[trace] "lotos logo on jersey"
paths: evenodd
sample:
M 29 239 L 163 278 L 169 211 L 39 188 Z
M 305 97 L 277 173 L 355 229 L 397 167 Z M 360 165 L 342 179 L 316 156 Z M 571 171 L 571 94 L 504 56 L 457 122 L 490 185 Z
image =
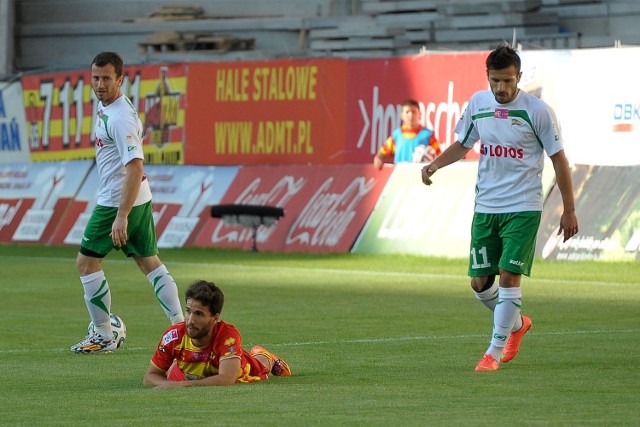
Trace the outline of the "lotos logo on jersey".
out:
M 502 157 L 507 158 L 522 159 L 524 156 L 524 150 L 521 148 L 508 147 L 500 145 L 491 145 L 481 144 L 480 149 L 480 154 L 492 157 Z

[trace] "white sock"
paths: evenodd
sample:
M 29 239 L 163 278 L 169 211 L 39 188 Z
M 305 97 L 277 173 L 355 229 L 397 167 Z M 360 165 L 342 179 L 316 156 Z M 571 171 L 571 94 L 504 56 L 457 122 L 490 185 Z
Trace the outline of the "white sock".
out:
M 494 311 L 496 304 L 498 300 L 498 284 L 494 282 L 490 288 L 481 292 L 476 292 L 475 294 L 476 298 L 484 304 L 488 308 L 492 311 Z
M 110 337 L 112 334 L 110 320 L 111 295 L 110 288 L 103 271 L 99 271 L 85 276 L 80 277 L 84 290 L 84 300 L 93 323 L 95 327 L 96 332 L 105 337 Z
M 517 331 L 522 328 L 523 324 L 522 317 L 523 316 L 520 315 L 516 316 L 516 319 L 512 328 L 512 332 Z
M 484 291 L 475 293 L 476 298 L 484 304 L 488 308 L 494 312 L 496 304 L 498 300 L 498 284 L 494 283 L 490 288 Z M 517 316 L 512 331 L 518 331 L 522 326 L 522 320 L 521 316 Z
M 182 309 L 178 293 L 177 285 L 164 264 L 163 264 L 147 275 L 147 277 L 153 288 L 155 294 L 165 314 L 172 324 L 180 322 L 184 320 Z
M 492 338 L 488 349 L 486 353 L 491 354 L 495 359 L 499 361 L 503 350 L 510 332 L 512 329 L 516 320 L 520 315 L 522 292 L 520 287 L 512 288 L 507 288 L 499 287 L 499 299 L 494 311 L 494 322 Z

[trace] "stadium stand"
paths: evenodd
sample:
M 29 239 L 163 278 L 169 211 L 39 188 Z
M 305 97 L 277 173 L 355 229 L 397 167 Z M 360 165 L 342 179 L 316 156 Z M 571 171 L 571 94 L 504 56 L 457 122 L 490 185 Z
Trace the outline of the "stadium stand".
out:
M 380 57 L 415 54 L 421 50 L 436 51 L 486 50 L 502 40 L 515 41 L 527 49 L 588 48 L 640 44 L 640 2 L 633 0 L 273 0 L 213 0 L 195 4 L 191 1 L 176 0 L 171 2 L 151 0 L 142 1 L 112 0 L 109 7 L 96 7 L 94 2 L 85 0 L 0 0 L 0 42 L 4 48 L 0 60 L 0 74 L 47 70 L 52 71 L 86 66 L 86 59 L 105 46 L 117 46 L 127 63 L 263 59 L 290 57 Z

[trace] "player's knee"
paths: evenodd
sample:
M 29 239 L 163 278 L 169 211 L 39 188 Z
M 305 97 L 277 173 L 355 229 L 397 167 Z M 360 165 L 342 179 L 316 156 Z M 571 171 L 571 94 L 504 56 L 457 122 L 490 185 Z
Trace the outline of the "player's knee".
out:
M 98 271 L 101 269 L 101 258 L 95 258 L 85 255 L 79 252 L 76 261 L 76 268 L 80 276 L 85 276 Z
M 482 292 L 490 288 L 495 282 L 495 275 L 488 275 L 490 276 L 471 277 L 471 286 L 475 292 Z
M 76 259 L 76 268 L 78 272 L 80 275 L 84 275 L 88 269 L 86 257 L 83 256 L 79 254 L 78 255 Z

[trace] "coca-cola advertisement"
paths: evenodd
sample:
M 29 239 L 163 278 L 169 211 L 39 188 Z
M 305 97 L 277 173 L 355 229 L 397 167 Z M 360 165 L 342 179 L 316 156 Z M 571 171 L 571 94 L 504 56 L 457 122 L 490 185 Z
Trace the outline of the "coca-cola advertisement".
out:
M 280 252 L 348 252 L 352 246 L 370 214 L 393 169 L 388 167 L 378 172 L 372 165 L 351 165 L 314 168 L 303 166 L 274 167 L 270 166 L 242 167 L 220 203 L 225 204 L 274 206 L 284 209 L 284 215 L 273 226 L 259 226 L 254 239 L 254 230 L 250 227 L 227 223 L 221 218 L 210 218 L 204 225 L 194 242 L 196 246 L 252 249 L 254 243 L 258 250 Z

